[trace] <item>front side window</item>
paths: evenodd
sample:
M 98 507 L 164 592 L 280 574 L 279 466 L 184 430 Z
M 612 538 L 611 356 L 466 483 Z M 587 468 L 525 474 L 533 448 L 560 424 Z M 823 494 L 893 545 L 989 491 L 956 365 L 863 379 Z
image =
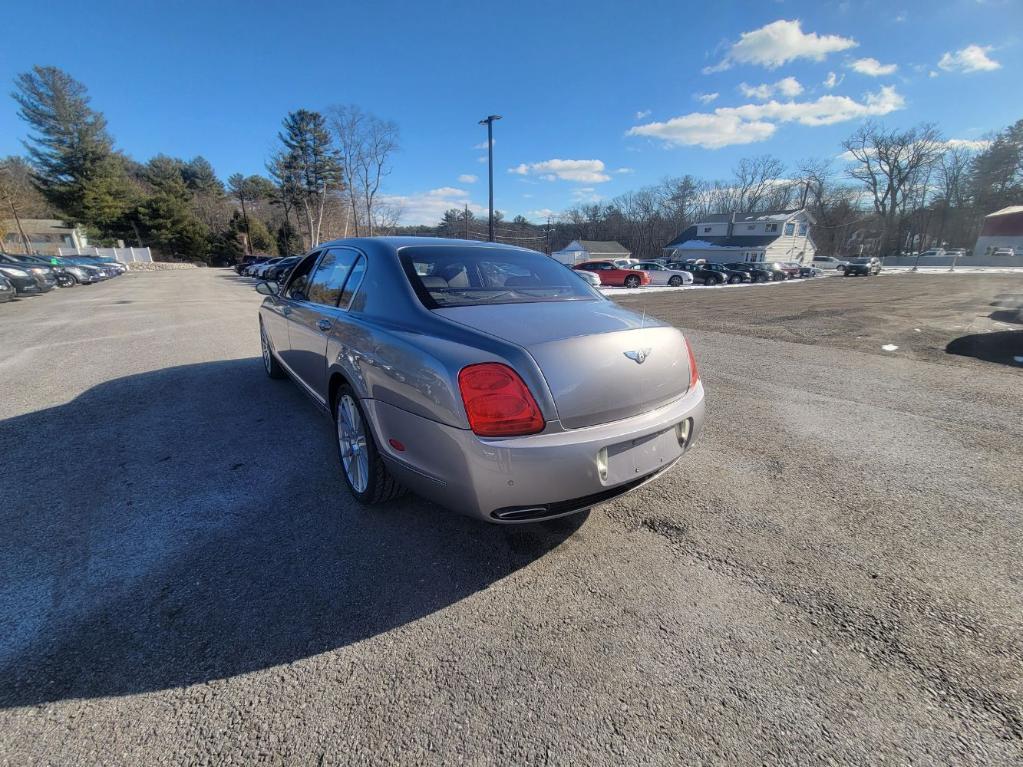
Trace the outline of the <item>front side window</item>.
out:
M 332 249 L 325 254 L 318 265 L 307 290 L 308 300 L 314 303 L 330 306 L 336 306 L 341 296 L 342 288 L 357 257 L 357 253 L 344 249 Z
M 293 271 L 286 288 L 286 297 L 295 300 L 307 300 L 307 292 L 310 275 L 320 253 L 316 252 L 309 255 L 298 264 Z
M 542 254 L 532 251 L 482 246 L 404 247 L 400 252 L 400 259 L 406 275 L 420 300 L 429 308 L 461 306 L 584 300 L 607 300 L 582 280 L 574 277 L 561 264 Z M 610 264 L 603 262 L 592 266 L 602 270 L 613 268 Z
M 765 228 L 766 232 L 771 232 L 773 233 L 778 231 L 778 224 L 767 224 Z

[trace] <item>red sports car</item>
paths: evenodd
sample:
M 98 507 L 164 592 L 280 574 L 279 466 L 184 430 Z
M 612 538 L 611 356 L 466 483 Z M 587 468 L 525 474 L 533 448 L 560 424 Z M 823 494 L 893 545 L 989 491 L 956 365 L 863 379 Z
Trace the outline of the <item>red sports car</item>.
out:
M 613 286 L 634 288 L 650 284 L 651 280 L 648 274 L 640 270 L 626 269 L 621 268 L 611 261 L 597 260 L 599 261 L 589 261 L 574 265 L 573 269 L 589 271 L 598 274 L 603 286 Z

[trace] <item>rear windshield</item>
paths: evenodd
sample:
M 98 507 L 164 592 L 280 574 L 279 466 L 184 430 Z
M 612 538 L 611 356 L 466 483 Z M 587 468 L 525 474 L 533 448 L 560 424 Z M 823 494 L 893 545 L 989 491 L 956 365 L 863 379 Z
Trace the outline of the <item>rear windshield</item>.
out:
M 603 300 L 602 295 L 568 267 L 541 253 L 482 246 L 405 247 L 399 252 L 403 268 L 416 293 L 428 308 L 476 305 L 591 300 Z

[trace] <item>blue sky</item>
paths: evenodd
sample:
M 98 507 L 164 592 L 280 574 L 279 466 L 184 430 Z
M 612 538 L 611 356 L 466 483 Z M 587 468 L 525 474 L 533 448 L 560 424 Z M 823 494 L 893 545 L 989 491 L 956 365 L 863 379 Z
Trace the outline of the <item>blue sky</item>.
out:
M 203 154 L 221 175 L 261 172 L 286 112 L 351 102 L 400 124 L 403 144 L 384 191 L 403 207 L 406 223 L 433 223 L 444 209 L 468 203 L 481 211 L 486 201 L 485 130 L 476 121 L 493 112 L 505 117 L 495 125 L 496 207 L 537 220 L 581 201 L 605 199 L 672 174 L 724 179 L 741 156 L 770 153 L 789 163 L 809 156 L 834 157 L 843 138 L 870 115 L 894 127 L 933 120 L 950 139 L 975 141 L 1023 116 L 1023 0 L 975 0 L 832 2 L 770 1 L 737 3 L 520 1 L 505 6 L 460 2 L 217 2 L 127 2 L 96 0 L 88 3 L 11 3 L 4 13 L 8 34 L 0 51 L 0 80 L 10 85 L 15 75 L 35 64 L 57 65 L 88 85 L 95 107 L 105 113 L 118 147 L 141 161 L 161 152 L 186 158 Z M 19 153 L 26 130 L 11 99 L 0 102 L 0 154 Z M 39 28 L 57 23 L 69 33 L 67 43 L 40 45 Z

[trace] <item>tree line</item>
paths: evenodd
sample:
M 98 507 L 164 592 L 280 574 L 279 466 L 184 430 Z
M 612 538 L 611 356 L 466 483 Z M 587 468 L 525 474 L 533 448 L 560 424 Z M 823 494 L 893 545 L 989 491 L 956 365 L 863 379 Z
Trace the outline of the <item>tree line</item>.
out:
M 142 164 L 117 149 L 103 114 L 91 106 L 86 86 L 56 67 L 38 66 L 16 77 L 13 97 L 28 128 L 25 157 L 0 158 L 0 219 L 9 220 L 23 248 L 29 249 L 29 239 L 20 223 L 27 218 L 56 218 L 84 228 L 94 242 L 108 246 L 119 242 L 152 247 L 160 257 L 208 262 L 232 260 L 244 254 L 297 254 L 328 238 L 376 233 L 393 227 L 401 213 L 380 201 L 379 191 L 399 144 L 398 126 L 351 105 L 332 106 L 323 113 L 300 108 L 283 119 L 276 149 L 266 163 L 266 175 L 232 174 L 224 183 L 204 157 L 185 159 L 159 155 Z

